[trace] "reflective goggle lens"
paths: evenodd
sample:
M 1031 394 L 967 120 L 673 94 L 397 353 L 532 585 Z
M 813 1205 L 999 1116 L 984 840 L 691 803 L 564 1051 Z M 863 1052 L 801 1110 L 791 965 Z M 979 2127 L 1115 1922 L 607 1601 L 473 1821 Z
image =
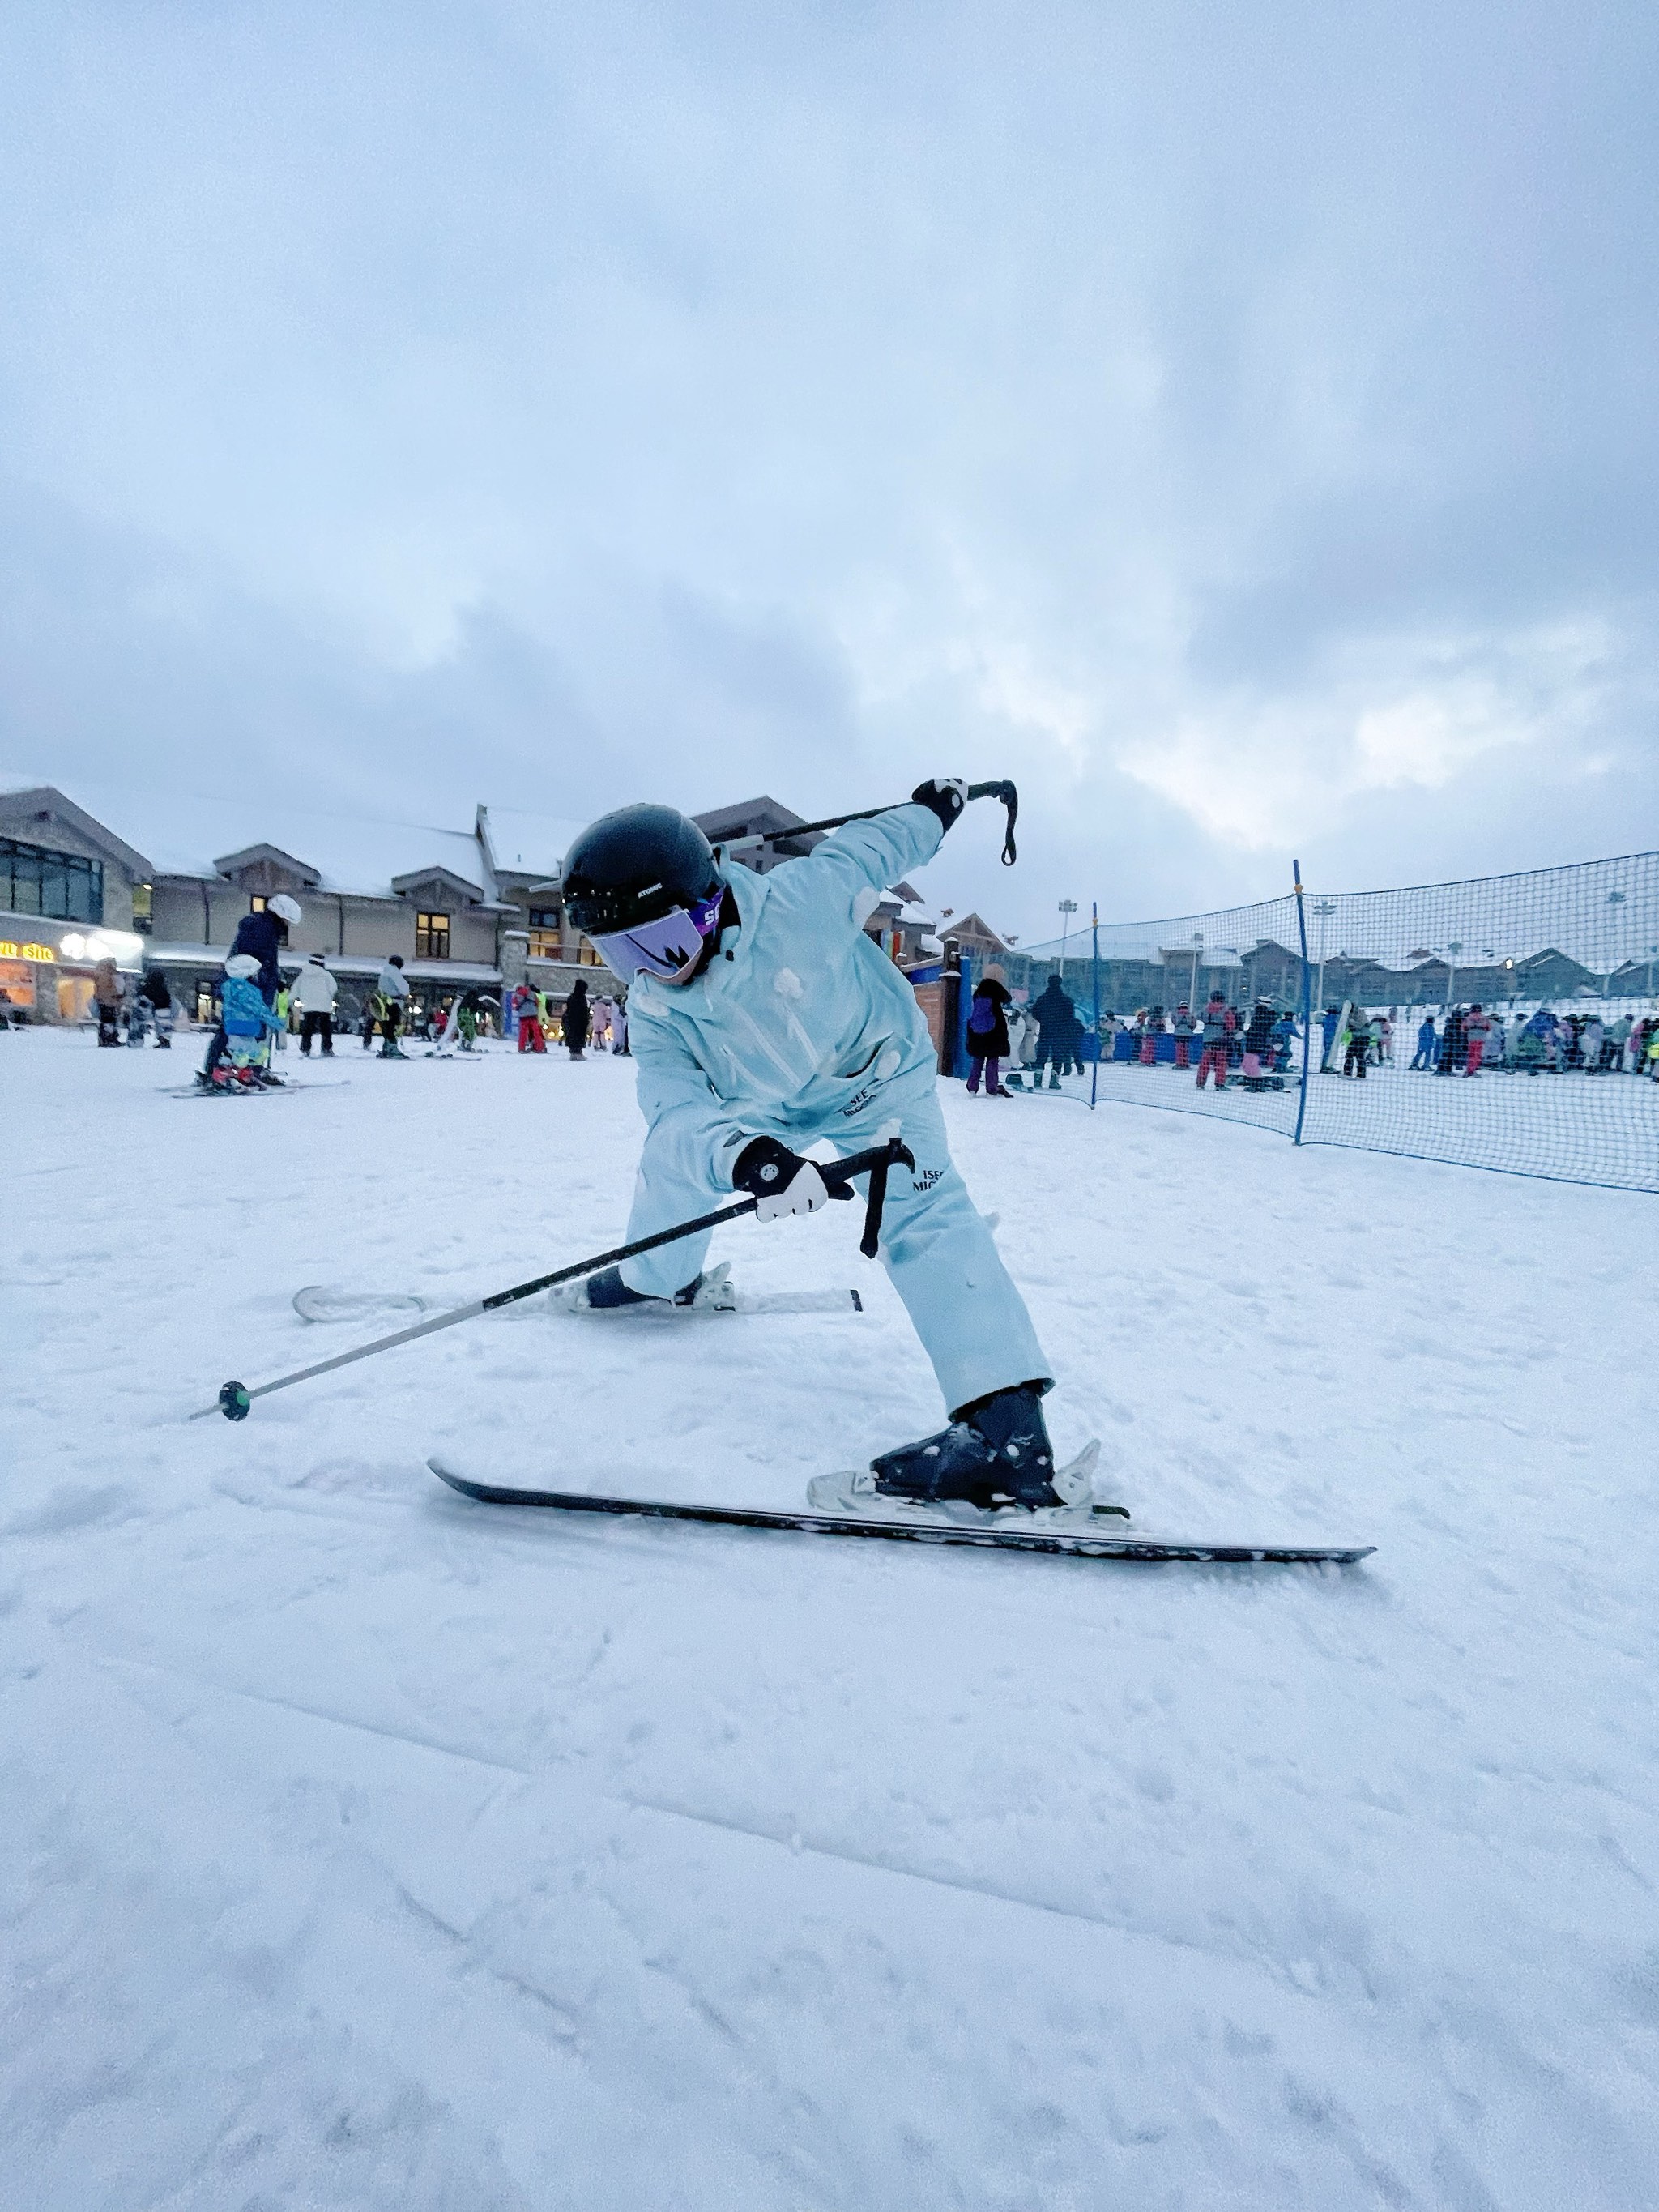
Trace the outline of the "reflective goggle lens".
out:
M 689 974 L 702 956 L 705 944 L 718 919 L 722 895 L 718 892 L 690 909 L 676 908 L 665 916 L 628 931 L 594 935 L 592 940 L 612 970 L 627 981 L 641 971 L 672 981 Z

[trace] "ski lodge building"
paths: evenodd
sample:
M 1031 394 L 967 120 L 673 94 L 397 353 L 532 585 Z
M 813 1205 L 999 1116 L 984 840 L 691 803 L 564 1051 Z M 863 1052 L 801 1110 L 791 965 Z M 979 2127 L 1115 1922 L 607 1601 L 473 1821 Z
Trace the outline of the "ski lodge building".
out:
M 32 1020 L 52 1023 L 86 1019 L 95 963 L 108 956 L 129 975 L 160 967 L 182 1019 L 212 1021 L 221 969 L 241 918 L 283 891 L 298 900 L 303 920 L 289 932 L 281 965 L 290 976 L 319 951 L 339 982 L 338 1018 L 357 1019 L 386 957 L 401 953 L 416 1012 L 467 986 L 493 999 L 525 980 L 560 1005 L 581 970 L 598 991 L 619 988 L 591 945 L 565 922 L 559 881 L 563 856 L 581 822 L 480 804 L 470 830 L 350 819 L 277 803 L 254 810 L 211 800 L 156 799 L 123 803 L 120 836 L 53 787 L 0 791 L 0 988 L 10 1009 Z M 694 817 L 726 858 L 763 871 L 813 848 L 817 833 L 762 847 L 760 836 L 803 827 L 805 817 L 764 797 Z M 902 883 L 875 909 L 868 930 L 902 966 L 939 957 L 938 923 Z

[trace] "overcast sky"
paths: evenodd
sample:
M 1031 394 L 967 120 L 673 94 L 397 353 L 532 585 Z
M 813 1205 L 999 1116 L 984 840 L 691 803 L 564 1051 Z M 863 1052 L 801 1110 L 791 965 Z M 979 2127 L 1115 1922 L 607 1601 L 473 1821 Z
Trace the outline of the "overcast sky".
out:
M 231 797 L 304 793 L 328 809 L 464 823 L 477 798 L 580 816 L 643 796 L 697 810 L 767 790 L 809 814 L 874 804 L 936 771 L 1019 780 L 1024 863 L 1004 876 L 988 809 L 926 878 L 927 890 L 1041 937 L 1066 894 L 1116 916 L 1178 913 L 1285 889 L 1293 851 L 1325 888 L 1362 887 L 1617 853 L 1659 843 L 1659 8 L 1643 3 L 1146 0 L 1146 5 L 553 5 L 21 0 L 0 32 L 0 769 Z

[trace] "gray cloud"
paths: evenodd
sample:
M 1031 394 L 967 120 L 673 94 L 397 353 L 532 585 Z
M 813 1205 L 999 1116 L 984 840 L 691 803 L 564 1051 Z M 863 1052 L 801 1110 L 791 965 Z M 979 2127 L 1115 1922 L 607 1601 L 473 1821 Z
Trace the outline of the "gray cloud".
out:
M 1281 889 L 1293 849 L 1328 883 L 1476 872 L 1656 842 L 1655 112 L 1659 21 L 1635 7 L 656 7 L 585 15 L 499 3 L 470 9 L 37 8 L 0 30 L 1 408 L 9 427 L 0 496 L 0 755 L 73 787 L 76 769 L 249 794 L 296 775 L 348 805 L 395 787 L 423 820 L 519 791 L 576 814 L 647 791 L 691 806 L 769 789 L 814 812 L 871 802 L 938 769 L 1022 780 L 1027 866 L 1003 874 L 988 822 L 949 848 L 929 887 L 1039 935 L 1060 894 L 1161 913 Z

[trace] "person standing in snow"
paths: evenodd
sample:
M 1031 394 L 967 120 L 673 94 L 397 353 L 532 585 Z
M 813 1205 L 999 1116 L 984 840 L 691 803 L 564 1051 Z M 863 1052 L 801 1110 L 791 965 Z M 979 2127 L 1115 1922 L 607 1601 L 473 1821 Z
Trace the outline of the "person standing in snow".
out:
M 963 782 L 942 779 L 919 786 L 910 803 L 845 828 L 765 874 L 718 865 L 702 830 L 672 808 L 629 806 L 592 824 L 568 852 L 562 881 L 566 910 L 616 974 L 629 979 L 639 1099 L 647 1127 L 628 1232 L 632 1242 L 710 1209 L 736 1189 L 756 1196 L 759 1220 L 817 1212 L 829 1191 L 804 1148 L 827 1139 L 845 1155 L 870 1147 L 878 1131 L 896 1123 L 916 1167 L 890 1171 L 881 1255 L 933 1363 L 951 1420 L 935 1436 L 878 1457 L 851 1490 L 906 1499 L 1051 1506 L 1087 1497 L 1086 1475 L 1056 1472 L 1041 1405 L 1053 1373 L 991 1235 L 951 1162 L 938 1096 L 936 1053 L 912 988 L 863 927 L 884 889 L 931 859 L 966 800 Z M 588 1303 L 611 1306 L 684 1295 L 685 1257 L 667 1247 L 589 1279 Z M 706 1237 L 689 1254 L 700 1269 Z
M 398 1041 L 404 1008 L 411 993 L 404 972 L 403 956 L 393 954 L 383 963 L 375 987 L 382 1040 L 380 1056 L 386 1058 L 407 1058 Z
M 1228 1075 L 1227 1042 L 1237 1019 L 1231 1009 L 1228 1006 L 1219 988 L 1213 991 L 1206 1006 L 1201 1030 L 1201 1048 L 1196 1079 L 1197 1088 L 1203 1091 L 1207 1075 L 1212 1075 L 1217 1092 L 1224 1089 Z
M 1438 1042 L 1433 1014 L 1431 1011 L 1426 1012 L 1418 1030 L 1415 1052 L 1408 1072 L 1431 1072 L 1434 1066 Z
M 256 962 L 256 982 L 268 1008 L 274 1006 L 280 981 L 279 952 L 289 928 L 300 923 L 303 912 L 296 901 L 285 892 L 271 896 L 262 908 L 252 911 L 241 917 L 228 957 L 252 957 Z M 222 1020 L 210 1040 L 199 1079 L 210 1083 L 227 1046 L 227 1034 Z
M 1244 1034 L 1242 1073 L 1243 1087 L 1255 1091 L 1267 1087 L 1262 1067 L 1263 1057 L 1270 1057 L 1274 1016 L 1271 1003 L 1266 997 L 1257 997 Z M 1363 1059 L 1360 1072 L 1364 1073 Z
M 591 1014 L 586 980 L 579 975 L 573 986 L 562 1016 L 562 1036 L 572 1061 L 583 1060 L 591 1030 Z
M 1437 1073 L 1444 1077 L 1462 1073 L 1468 1055 L 1468 1018 L 1462 1008 L 1452 1007 L 1448 1009 L 1441 1045 L 1441 1052 Z
M 336 980 L 327 968 L 323 954 L 313 953 L 295 980 L 292 997 L 301 1018 L 300 1049 L 301 1056 L 310 1058 L 313 1037 L 320 1037 L 322 1057 L 333 1056 L 333 1012 L 337 992 Z
M 94 970 L 93 995 L 97 1014 L 98 1030 L 97 1043 L 101 1048 L 118 1045 L 122 986 L 116 963 L 112 957 L 105 957 L 96 963 Z
M 1050 975 L 1041 995 L 1032 1003 L 1029 1012 L 1038 1026 L 1039 1043 L 1036 1064 L 1035 1087 L 1041 1087 L 1042 1067 L 1049 1069 L 1048 1089 L 1060 1090 L 1061 1068 L 1069 1070 L 1076 1023 L 1075 1011 L 1057 970 Z
M 227 1053 L 216 1067 L 211 1087 L 217 1091 L 258 1088 L 275 1081 L 262 1066 L 266 1036 L 275 1031 L 279 1018 L 258 985 L 258 963 L 252 954 L 231 954 L 224 966 L 222 1025 L 227 1042 Z
M 1199 1027 L 1186 1002 L 1182 1002 L 1177 1008 L 1171 1027 L 1175 1038 L 1175 1067 L 1184 1072 L 1189 1066 L 1189 1044 L 1195 1030 Z
M 1001 1061 L 1010 1055 L 1011 1043 L 1006 1011 L 1012 1000 L 1000 968 L 993 964 L 975 984 L 967 1023 L 967 1048 L 972 1064 L 966 1087 L 969 1094 L 977 1094 L 983 1077 L 987 1096 L 1004 1096 L 999 1079 Z
M 149 1003 L 156 1048 L 170 1049 L 175 1012 L 165 972 L 158 964 L 153 964 L 145 973 L 143 988 L 143 997 Z
M 526 1052 L 544 1054 L 546 1049 L 537 998 L 526 982 L 520 982 L 514 989 L 512 998 L 517 1037 L 517 1050 L 521 1054 Z

